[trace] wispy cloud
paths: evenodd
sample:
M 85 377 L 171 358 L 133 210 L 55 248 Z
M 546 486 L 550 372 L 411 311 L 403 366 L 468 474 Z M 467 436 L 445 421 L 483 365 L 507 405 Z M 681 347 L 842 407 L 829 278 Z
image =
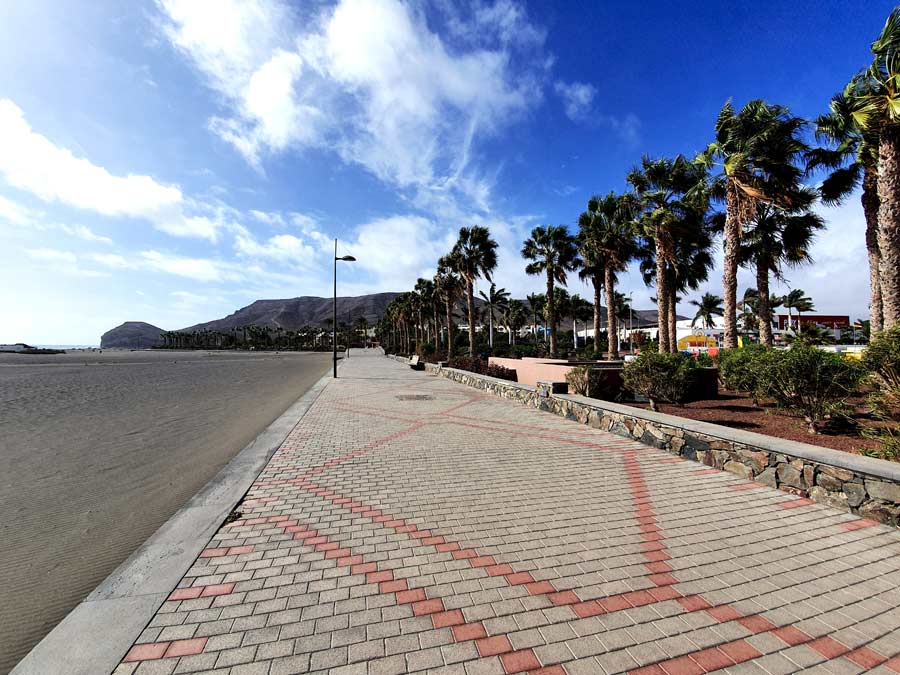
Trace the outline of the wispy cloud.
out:
M 470 174 L 472 140 L 503 128 L 542 97 L 535 73 L 546 67 L 542 31 L 532 26 L 520 5 L 507 0 L 477 4 L 474 18 L 452 17 L 451 26 L 477 28 L 467 34 L 479 36 L 478 43 L 451 49 L 415 7 L 395 0 L 344 0 L 299 25 L 288 9 L 273 0 L 198 2 L 159 0 L 165 36 L 202 72 L 208 82 L 229 104 L 228 113 L 211 119 L 211 129 L 237 149 L 254 166 L 261 167 L 264 156 L 291 148 L 328 148 L 348 162 L 360 165 L 388 184 L 418 191 L 420 201 L 432 193 L 451 192 L 482 208 L 489 182 Z M 509 66 L 514 53 L 518 58 L 516 70 Z
M 219 223 L 201 211 L 208 210 L 204 203 L 186 198 L 177 186 L 163 184 L 147 175 L 130 174 L 118 176 L 82 157 L 78 157 L 68 149 L 57 145 L 30 127 L 21 108 L 8 99 L 0 99 L 0 175 L 13 187 L 29 192 L 47 203 L 57 203 L 111 217 L 131 217 L 149 220 L 158 229 L 174 236 L 201 238 L 216 241 Z M 13 207 L 8 199 L 0 203 L 0 217 L 6 217 L 18 224 L 28 218 L 29 211 Z M 89 238 L 89 230 L 72 230 L 71 234 Z

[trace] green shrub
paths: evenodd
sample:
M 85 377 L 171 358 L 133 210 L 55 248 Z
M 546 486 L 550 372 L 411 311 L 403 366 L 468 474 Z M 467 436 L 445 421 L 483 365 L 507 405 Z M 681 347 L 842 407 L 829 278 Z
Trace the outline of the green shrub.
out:
M 757 392 L 770 398 L 781 407 L 791 409 L 803 415 L 808 425 L 810 433 L 818 433 L 821 423 L 844 405 L 846 398 L 855 392 L 865 373 L 858 365 L 843 358 L 839 354 L 827 352 L 807 345 L 795 344 L 790 350 L 773 352 L 755 366 Z
M 869 427 L 863 430 L 864 436 L 878 440 L 881 448 L 867 451 L 863 454 L 893 461 L 900 461 L 900 427 L 895 416 L 900 408 L 900 326 L 896 326 L 877 336 L 863 353 L 862 365 L 868 371 L 869 379 L 875 390 L 867 397 L 874 417 L 883 423 L 877 427 Z
M 774 353 L 773 349 L 759 345 L 748 345 L 742 348 L 722 350 L 718 354 L 716 360 L 719 371 L 719 378 L 724 388 L 733 391 L 750 393 L 754 401 L 758 403 L 758 375 L 763 362 Z
M 872 341 L 863 354 L 862 363 L 865 368 L 877 378 L 884 387 L 898 394 L 900 400 L 900 324 L 880 334 Z
M 663 354 L 649 351 L 642 353 L 633 361 L 623 367 L 622 376 L 625 387 L 636 394 L 644 395 L 649 401 L 650 409 L 656 411 L 656 402 L 663 401 L 681 404 L 687 396 L 697 377 L 697 368 L 694 358 L 681 353 Z

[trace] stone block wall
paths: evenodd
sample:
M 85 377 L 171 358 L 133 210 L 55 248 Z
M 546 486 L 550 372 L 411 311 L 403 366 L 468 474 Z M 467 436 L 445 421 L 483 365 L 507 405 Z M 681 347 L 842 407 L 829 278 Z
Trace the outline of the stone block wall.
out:
M 534 387 L 427 363 L 426 371 L 511 400 L 556 414 L 592 427 L 633 439 L 682 457 L 842 510 L 900 528 L 900 464 L 697 421 L 631 407 L 615 403 L 566 394 L 566 384 L 562 382 L 540 382 Z

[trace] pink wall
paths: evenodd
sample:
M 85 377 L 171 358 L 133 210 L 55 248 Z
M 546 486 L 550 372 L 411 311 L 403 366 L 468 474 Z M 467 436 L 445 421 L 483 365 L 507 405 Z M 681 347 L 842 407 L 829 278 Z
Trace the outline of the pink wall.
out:
M 517 381 L 522 384 L 535 386 L 538 381 L 565 381 L 565 376 L 574 366 L 568 365 L 565 359 L 557 359 L 525 358 L 520 359 L 489 357 L 489 363 L 498 365 L 517 371 Z

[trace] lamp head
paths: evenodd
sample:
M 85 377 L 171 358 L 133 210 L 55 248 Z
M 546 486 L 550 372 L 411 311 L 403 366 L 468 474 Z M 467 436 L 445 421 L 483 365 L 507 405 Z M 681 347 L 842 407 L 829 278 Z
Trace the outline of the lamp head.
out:
M 350 255 L 346 255 L 335 259 L 341 261 L 347 261 L 349 262 L 356 261 L 356 258 Z

